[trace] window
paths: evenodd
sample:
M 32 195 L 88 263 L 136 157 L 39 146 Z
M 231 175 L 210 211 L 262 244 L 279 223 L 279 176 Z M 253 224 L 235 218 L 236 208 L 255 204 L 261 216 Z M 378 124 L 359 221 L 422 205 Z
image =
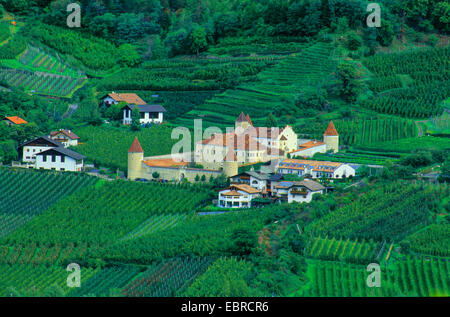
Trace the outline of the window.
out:
M 140 117 L 141 119 L 145 119 L 145 113 L 140 113 Z
M 56 162 L 56 155 L 52 155 L 52 162 Z
M 42 155 L 42 159 L 44 163 L 45 162 L 47 161 L 47 156 L 46 155 Z
M 64 171 L 65 171 L 65 168 L 62 168 L 59 170 Z
M 65 156 L 61 156 L 61 163 L 64 163 L 65 161 Z
M 55 168 L 51 168 L 51 170 L 57 170 Z

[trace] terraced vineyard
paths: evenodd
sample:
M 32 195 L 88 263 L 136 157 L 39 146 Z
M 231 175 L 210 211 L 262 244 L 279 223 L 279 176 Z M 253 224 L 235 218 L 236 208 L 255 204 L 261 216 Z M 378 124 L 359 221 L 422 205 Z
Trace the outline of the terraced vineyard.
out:
M 25 170 L 20 171 L 0 170 L 0 237 L 7 235 L 25 224 L 34 217 L 38 215 L 61 199 L 75 192 L 81 188 L 88 188 L 96 183 L 99 179 L 82 175 L 68 175 L 45 173 L 33 172 Z
M 230 89 L 199 106 L 174 122 L 186 126 L 192 126 L 194 118 L 202 118 L 204 126 L 213 126 L 224 127 L 233 123 L 238 114 L 242 111 L 250 114 L 254 123 L 264 119 L 271 112 L 277 114 L 296 114 L 297 108 L 294 103 L 295 96 L 300 93 L 306 93 L 319 87 L 333 71 L 336 65 L 331 58 L 332 49 L 330 45 L 325 43 L 318 43 L 306 49 L 300 53 L 294 54 L 280 61 L 274 66 L 262 72 L 257 75 L 257 82 L 243 84 L 234 89 Z
M 0 80 L 4 80 L 9 85 L 15 87 L 22 88 L 26 91 L 45 95 L 49 95 L 67 97 L 78 87 L 82 86 L 87 79 L 86 77 L 77 78 L 52 74 L 50 73 L 34 72 L 9 68 L 0 68 Z
M 131 232 L 122 239 L 133 239 L 148 234 L 167 229 L 172 228 L 178 225 L 188 218 L 188 215 L 184 214 L 175 214 L 171 215 L 159 215 L 153 216 L 148 219 Z
M 389 54 L 379 54 L 364 60 L 364 64 L 369 70 L 375 74 L 375 78 L 369 82 L 369 86 L 377 93 L 376 97 L 362 102 L 362 105 L 381 113 L 394 114 L 406 117 L 417 118 L 423 118 L 442 114 L 442 102 L 450 96 L 450 88 L 449 82 L 450 78 L 449 67 L 450 47 L 446 47 L 433 49 L 420 49 L 405 52 Z
M 75 289 L 67 295 L 73 297 L 90 296 L 111 296 L 111 289 L 117 289 L 119 290 L 126 286 L 141 270 L 139 267 L 130 265 L 119 265 L 117 266 L 107 267 L 100 270 L 81 285 L 81 287 Z
M 86 76 L 69 67 L 60 59 L 58 55 L 54 56 L 39 48 L 28 45 L 26 51 L 19 56 L 18 60 L 4 60 L 0 61 L 0 80 L 5 81 L 9 86 L 21 88 L 28 92 L 46 95 L 64 97 L 70 97 L 74 91 L 84 85 L 87 80 Z
M 129 297 L 161 297 L 174 296 L 191 283 L 194 278 L 206 271 L 206 270 L 212 262 L 209 258 L 202 257 L 204 258 L 182 258 L 172 259 L 150 268 L 122 290 L 122 295 Z
M 306 256 L 323 260 L 339 260 L 352 263 L 357 263 L 362 264 L 376 262 L 382 254 L 386 242 L 383 243 L 371 241 L 364 241 L 360 242 L 357 240 L 344 239 L 326 238 L 317 237 L 310 240 L 305 250 L 305 254 Z
M 14 265 L 0 264 L 0 297 L 19 296 L 62 296 L 68 294 L 72 289 L 67 286 L 67 279 L 68 273 L 65 267 L 56 266 L 36 265 L 18 264 Z M 84 268 L 81 277 L 81 284 L 88 280 L 91 276 L 95 274 L 96 270 L 91 268 Z

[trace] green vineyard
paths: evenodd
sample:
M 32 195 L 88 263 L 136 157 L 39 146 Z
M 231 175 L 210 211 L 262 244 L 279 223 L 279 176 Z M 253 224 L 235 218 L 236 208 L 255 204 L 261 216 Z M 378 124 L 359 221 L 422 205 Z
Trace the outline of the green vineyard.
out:
M 372 263 L 377 261 L 382 253 L 387 242 L 382 243 L 371 241 L 364 241 L 360 242 L 356 240 L 345 239 L 325 238 L 318 237 L 310 240 L 305 249 L 305 255 L 308 257 L 324 260 L 338 260 L 346 262 L 361 264 L 368 263 Z
M 442 114 L 442 102 L 450 96 L 449 82 L 450 78 L 449 67 L 450 47 L 441 48 L 431 49 L 420 49 L 398 53 L 386 54 L 380 54 L 364 59 L 364 64 L 376 77 L 369 82 L 369 87 L 378 94 L 374 97 L 362 102 L 363 106 L 381 113 L 392 114 L 414 118 L 424 118 Z M 403 77 L 402 81 L 399 76 Z
M 24 225 L 35 216 L 40 214 L 49 207 L 65 197 L 69 196 L 82 188 L 91 188 L 99 179 L 82 175 L 43 174 L 38 172 L 23 171 L 0 170 L 0 238 L 12 232 L 18 228 Z

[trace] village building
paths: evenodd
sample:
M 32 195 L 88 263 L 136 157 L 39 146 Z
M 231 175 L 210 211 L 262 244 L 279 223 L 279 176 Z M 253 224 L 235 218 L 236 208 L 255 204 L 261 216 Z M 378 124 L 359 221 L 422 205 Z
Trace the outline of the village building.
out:
M 54 148 L 61 147 L 62 144 L 46 136 L 42 136 L 22 144 L 19 148 L 22 152 L 22 162 L 33 163 L 36 161 L 36 155 L 40 153 L 49 149 Z
M 305 140 L 299 141 L 298 149 L 289 152 L 291 158 L 300 157 L 305 158 L 309 158 L 313 157 L 317 153 L 325 153 L 331 151 L 335 153 L 339 151 L 339 136 L 337 131 L 332 121 L 328 125 L 323 137 L 323 142 L 316 140 Z
M 304 202 L 308 203 L 313 199 L 313 195 L 320 194 L 324 194 L 325 187 L 319 183 L 315 181 L 308 179 L 299 182 L 295 181 L 284 181 L 279 183 L 276 187 L 276 195 L 283 201 L 287 201 L 288 203 L 297 202 L 301 203 Z
M 62 144 L 63 144 L 63 146 L 67 148 L 71 146 L 77 146 L 78 144 L 79 137 L 74 133 L 70 130 L 61 129 L 57 131 L 52 131 L 49 136 L 49 138 L 50 138 Z
M 333 179 L 346 178 L 350 177 L 354 177 L 356 172 L 354 168 L 348 164 L 337 162 L 316 161 L 310 160 L 286 159 L 278 163 L 277 171 L 281 174 L 290 174 L 295 175 L 299 177 L 309 176 L 312 178 L 321 178 L 323 177 Z
M 59 171 L 66 171 L 79 172 L 83 170 L 84 160 L 85 156 L 63 147 L 55 147 L 42 152 L 36 154 L 35 168 L 38 169 L 54 170 Z
M 22 161 L 26 165 L 18 167 L 23 167 L 39 169 L 44 169 L 62 171 L 81 171 L 84 166 L 84 156 L 73 151 L 65 148 L 64 145 L 51 138 L 46 136 L 42 136 L 22 144 L 19 149 L 22 153 Z
M 218 206 L 224 208 L 248 208 L 252 207 L 252 201 L 253 199 L 261 196 L 261 191 L 249 185 L 245 184 L 232 184 L 227 188 L 221 190 L 218 195 Z
M 136 136 L 128 152 L 128 167 L 127 178 L 131 180 L 141 179 L 152 180 L 162 180 L 176 182 L 186 180 L 190 182 L 196 182 L 196 176 L 201 177 L 204 175 L 208 181 L 211 176 L 215 178 L 223 174 L 229 177 L 230 176 L 237 174 L 237 163 L 232 159 L 225 162 L 224 169 L 217 170 L 191 167 L 189 163 L 180 159 L 171 157 L 171 155 L 160 157 L 144 157 L 144 151 L 139 141 Z
M 132 123 L 132 112 L 135 107 L 138 107 L 140 115 L 140 125 L 149 124 L 162 124 L 164 119 L 164 114 L 167 110 L 161 105 L 156 104 L 150 105 L 146 104 L 142 105 L 136 105 L 130 104 L 122 107 L 123 115 L 123 121 L 122 119 L 124 125 L 128 125 Z
M 3 120 L 8 126 L 19 125 L 25 124 L 29 123 L 25 120 L 17 116 L 13 116 L 11 117 L 5 117 Z
M 266 162 L 278 158 L 283 158 L 286 152 L 297 147 L 297 136 L 289 125 L 280 130 L 276 128 L 254 127 L 249 115 L 245 116 L 242 112 L 235 122 L 235 126 L 234 131 L 225 133 L 218 133 L 208 138 L 197 143 L 195 150 L 195 161 L 200 164 L 208 168 L 216 169 L 222 167 L 223 162 L 222 157 L 231 149 L 235 154 L 239 165 L 261 162 Z
M 109 107 L 110 105 L 115 104 L 115 105 L 121 102 L 128 104 L 141 105 L 145 105 L 146 103 L 145 101 L 136 94 L 134 93 L 117 93 L 113 92 L 109 94 L 104 98 L 104 104 Z

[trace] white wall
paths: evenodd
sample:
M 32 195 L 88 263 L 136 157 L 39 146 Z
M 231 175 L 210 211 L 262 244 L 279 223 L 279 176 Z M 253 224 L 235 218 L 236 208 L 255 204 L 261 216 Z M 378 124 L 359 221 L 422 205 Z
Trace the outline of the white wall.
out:
M 313 154 L 320 153 L 326 153 L 327 149 L 326 148 L 326 144 L 324 144 L 319 146 L 318 146 L 291 153 L 291 157 L 294 158 L 297 156 L 306 157 L 311 157 L 315 155 Z
M 250 194 L 245 192 L 241 190 L 236 190 L 237 192 L 241 194 L 241 196 L 237 196 L 235 199 L 235 196 L 223 196 L 222 194 L 232 191 L 230 189 L 226 189 L 219 192 L 218 197 L 218 207 L 229 208 L 250 208 L 252 199 L 253 199 L 260 196 L 259 193 L 254 194 Z
M 23 149 L 23 156 L 22 160 L 25 162 L 35 162 L 36 156 L 38 153 L 51 149 L 51 148 L 55 148 L 55 146 L 24 146 Z
M 52 162 L 52 155 L 45 155 L 47 159 L 46 158 L 46 162 L 43 161 L 44 155 L 40 155 L 36 157 L 36 169 L 46 169 L 51 170 L 53 169 L 59 171 L 63 170 L 66 171 L 81 171 L 81 170 L 83 166 L 83 160 L 81 160 L 81 164 L 76 165 L 76 160 L 70 157 L 66 156 L 65 157 L 65 162 L 61 162 L 61 155 L 56 155 L 55 158 L 55 162 Z
M 311 191 L 308 189 L 306 189 L 307 193 L 306 197 L 305 197 L 302 195 L 294 195 L 291 193 L 292 191 L 295 187 L 294 187 L 290 189 L 288 195 L 288 203 L 297 202 L 310 202 L 312 199 L 314 194 L 323 194 L 323 190 L 317 191 Z

